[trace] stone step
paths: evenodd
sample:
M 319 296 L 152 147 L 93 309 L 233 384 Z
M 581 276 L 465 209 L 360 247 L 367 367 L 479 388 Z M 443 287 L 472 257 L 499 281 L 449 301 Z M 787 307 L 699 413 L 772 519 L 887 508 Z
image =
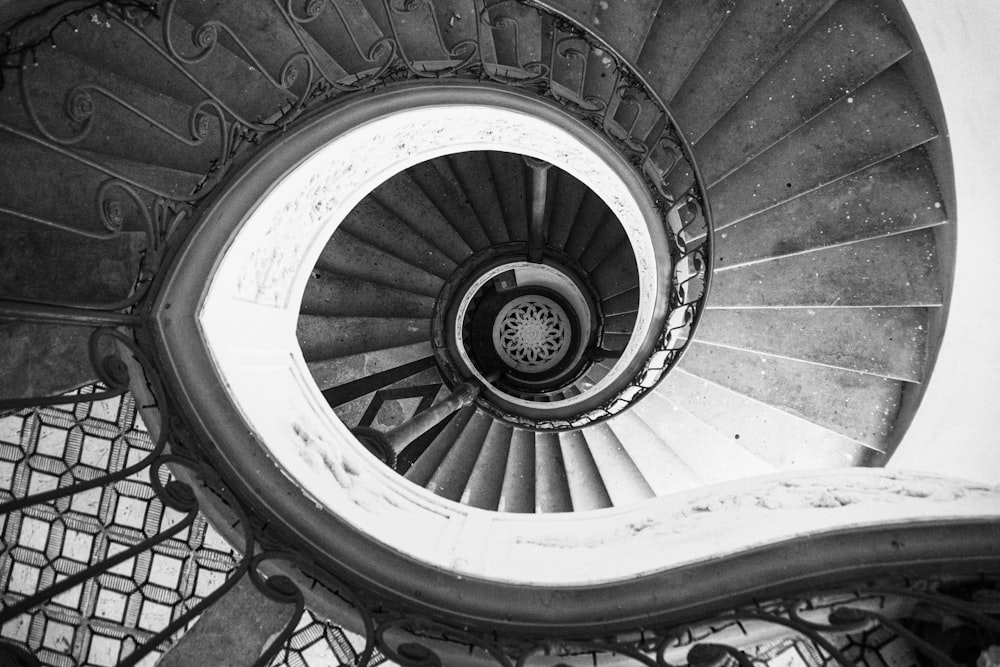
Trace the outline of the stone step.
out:
M 768 307 L 899 306 L 937 306 L 943 303 L 935 240 L 932 229 L 909 232 L 736 267 L 716 274 L 712 280 L 711 307 Z
M 842 0 L 819 19 L 813 27 L 698 141 L 695 148 L 696 159 L 708 184 L 716 182 L 846 95 L 902 59 L 910 50 L 908 44 L 875 6 L 865 0 Z
M 884 451 L 898 412 L 903 383 L 895 380 L 803 362 L 762 355 L 751 352 L 708 345 L 694 341 L 679 364 L 684 370 L 817 424 L 876 450 Z
M 695 142 L 775 64 L 832 4 L 834 0 L 786 0 L 780 3 L 769 0 L 741 0 L 734 8 L 669 104 L 676 120 L 690 142 Z
M 709 189 L 717 231 L 748 217 L 925 143 L 938 134 L 901 67 L 893 66 L 852 94 L 845 97 L 746 165 Z
M 928 308 L 865 308 L 710 309 L 705 311 L 697 332 L 697 340 L 705 343 L 803 361 L 910 382 L 921 382 L 924 373 L 928 326 Z
M 930 162 L 924 147 L 918 147 L 859 171 L 725 228 L 715 236 L 715 266 L 717 271 L 724 271 L 736 266 L 837 245 L 872 239 L 902 232 L 944 224 L 948 221 Z

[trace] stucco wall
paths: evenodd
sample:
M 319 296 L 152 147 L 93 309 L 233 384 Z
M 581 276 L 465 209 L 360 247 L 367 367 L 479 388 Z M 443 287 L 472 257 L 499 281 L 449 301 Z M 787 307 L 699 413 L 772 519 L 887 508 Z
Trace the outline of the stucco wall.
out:
M 917 469 L 992 483 L 1000 483 L 1000 135 L 996 117 L 1000 109 L 1000 44 L 995 37 L 1000 26 L 1000 4 L 992 0 L 907 0 L 906 4 L 934 71 L 948 124 L 955 167 L 957 207 L 951 214 L 957 222 L 956 271 L 950 314 L 938 360 L 920 408 L 905 439 L 890 462 L 890 467 Z

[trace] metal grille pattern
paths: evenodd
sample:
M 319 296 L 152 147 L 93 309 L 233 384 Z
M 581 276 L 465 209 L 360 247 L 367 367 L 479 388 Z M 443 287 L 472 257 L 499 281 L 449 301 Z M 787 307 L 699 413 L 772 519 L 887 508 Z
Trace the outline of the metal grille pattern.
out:
M 114 665 L 224 583 L 236 568 L 240 555 L 199 515 L 189 528 L 3 625 L 0 636 L 30 649 L 45 666 L 105 667 Z M 168 508 L 157 497 L 145 469 L 117 483 L 80 492 L 52 503 L 39 503 L 0 517 L 0 597 L 4 606 L 158 534 L 175 524 L 183 514 Z M 147 455 L 154 447 L 129 393 L 104 400 L 23 410 L 0 419 L 0 501 L 115 472 Z M 272 666 L 355 664 L 358 654 L 354 647 L 365 642 L 307 611 Z M 165 643 L 138 664 L 151 666 L 172 644 Z M 71 393 L 75 396 L 92 395 L 96 388 L 91 386 Z

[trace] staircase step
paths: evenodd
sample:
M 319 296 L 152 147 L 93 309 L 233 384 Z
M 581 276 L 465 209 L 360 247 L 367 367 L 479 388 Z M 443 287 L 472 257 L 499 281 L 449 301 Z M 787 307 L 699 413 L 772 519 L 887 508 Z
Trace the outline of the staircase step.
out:
M 384 3 L 380 0 L 363 0 L 368 12 L 376 21 L 384 34 L 393 36 L 400 54 L 407 62 L 415 63 L 418 69 L 421 61 L 445 62 L 453 59 L 446 46 L 438 37 L 439 31 L 439 12 L 433 11 L 435 3 L 399 4 Z M 387 14 L 391 12 L 391 26 Z M 447 26 L 448 18 L 442 24 Z M 446 6 L 450 3 L 440 3 Z
M 535 509 L 536 513 L 569 512 L 574 510 L 568 484 L 565 466 L 558 434 L 543 432 L 535 434 Z
M 260 72 L 250 68 L 244 60 L 217 42 L 205 59 L 177 67 L 161 54 L 164 48 L 159 28 L 149 37 L 140 36 L 139 32 L 112 19 L 105 23 L 91 21 L 79 22 L 71 38 L 57 38 L 59 49 L 69 51 L 102 71 L 111 72 L 192 106 L 215 100 L 243 121 L 250 122 L 267 119 L 289 103 L 291 95 L 271 84 Z M 175 12 L 171 17 L 171 43 L 183 55 L 190 57 L 203 51 L 193 41 L 198 29 Z M 138 60 L 142 61 L 142 67 L 135 67 Z
M 438 495 L 455 501 L 459 501 L 472 474 L 485 442 L 493 419 L 480 412 L 476 412 L 462 430 L 426 486 L 427 489 Z
M 342 70 L 354 75 L 377 70 L 393 55 L 387 42 L 378 49 L 376 45 L 385 37 L 361 0 L 337 0 L 337 2 L 325 2 L 320 5 L 320 11 L 302 27 Z M 379 14 L 384 13 L 384 9 L 379 7 Z
M 926 356 L 928 310 L 924 308 L 800 308 L 792 309 L 705 310 L 696 336 L 699 341 L 732 348 L 772 355 L 913 382 L 921 382 Z
M 4 200 L 0 210 L 0 226 L 6 230 L 33 231 L 43 224 L 40 219 L 67 230 L 74 230 L 103 237 L 112 233 L 102 222 L 97 194 L 103 184 L 113 178 L 110 174 L 120 174 L 162 195 L 183 198 L 194 189 L 201 177 L 197 175 L 123 160 L 117 160 L 75 149 L 78 160 L 8 132 L 0 131 L 4 158 L 0 168 L 0 192 L 4 192 Z M 118 186 L 107 190 L 109 201 L 114 201 L 123 213 L 122 230 L 126 232 L 145 232 L 147 228 L 145 219 L 132 196 Z M 142 201 L 142 205 L 149 213 L 154 198 L 143 187 L 131 186 Z M 59 177 L 43 178 L 36 173 L 38 164 L 45 164 L 47 169 Z M 103 172 L 95 165 L 103 165 Z
M 623 243 L 616 247 L 614 251 L 605 257 L 589 276 L 602 301 L 606 295 L 617 295 L 637 285 L 638 281 L 638 272 L 630 243 Z
M 653 24 L 662 0 L 639 0 L 634 2 L 610 3 L 597 3 L 594 9 L 591 24 L 607 43 L 611 45 L 630 62 L 635 62 L 647 38 L 648 31 Z
M 340 228 L 371 245 L 441 278 L 445 279 L 458 267 L 451 259 L 412 230 L 391 212 L 372 198 L 366 197 L 348 214 Z
M 608 333 L 618 333 L 631 335 L 634 329 L 638 310 L 625 313 L 605 317 L 604 330 Z
M 430 482 L 475 414 L 477 409 L 473 404 L 458 411 L 446 426 L 408 470 L 403 477 L 419 486 L 426 487 Z
M 713 278 L 712 307 L 766 307 L 799 306 L 819 307 L 846 306 L 939 305 L 943 302 L 933 230 L 919 230 L 738 267 L 717 273 Z
M 738 0 L 663 0 L 653 21 L 637 62 L 640 71 L 665 102 L 670 102 L 715 35 L 730 15 Z
M 488 159 L 484 151 L 471 151 L 445 156 L 451 172 L 458 180 L 465 196 L 474 210 L 475 216 L 492 245 L 504 243 L 510 240 L 509 234 L 506 227 Z
M 632 407 L 632 411 L 651 431 L 658 434 L 667 447 L 685 462 L 694 476 L 707 485 L 758 475 L 768 474 L 777 470 L 774 466 L 740 446 L 740 441 L 723 436 L 654 390 Z M 672 375 L 664 382 L 668 383 L 673 379 Z
M 581 431 L 599 472 L 611 501 L 615 507 L 637 502 L 653 497 L 655 494 L 638 467 L 610 427 L 602 423 L 587 428 Z
M 561 250 L 565 247 L 575 222 L 582 210 L 581 206 L 588 188 L 580 181 L 564 171 L 558 170 L 556 174 L 556 182 L 551 222 L 547 234 L 548 246 Z
M 89 348 L 92 331 L 88 328 L 19 322 L 0 322 L 0 374 L 5 379 L 0 386 L 0 401 L 58 395 L 96 381 L 97 374 L 90 361 Z
M 484 509 L 496 511 L 499 507 L 509 454 L 513 428 L 497 421 L 492 421 L 477 459 L 461 497 L 461 503 Z
M 527 513 L 535 513 L 535 436 L 533 432 L 516 428 L 512 432 L 498 510 L 504 512 Z
M 572 503 L 573 511 L 584 511 L 608 507 L 612 504 L 599 469 L 581 431 L 571 431 L 558 434 Z
M 747 395 L 835 431 L 869 447 L 882 451 L 893 426 L 899 406 L 902 383 L 884 378 L 807 363 L 707 345 L 693 341 L 681 362 L 684 370 Z
M 441 278 L 366 242 L 361 240 L 344 230 L 338 230 L 324 249 L 316 265 L 316 270 L 340 275 L 390 287 L 401 287 L 412 293 L 436 297 L 444 282 Z
M 543 51 L 542 24 L 539 13 L 532 8 L 504 0 L 485 0 L 488 22 L 481 26 L 481 30 L 491 32 L 498 64 L 519 69 L 534 63 L 547 62 Z M 506 69 L 500 68 L 501 74 L 506 74 Z
M 490 165 L 500 204 L 508 232 L 508 237 L 513 241 L 527 241 L 528 217 L 527 183 L 525 176 L 525 167 L 523 159 L 520 155 L 492 151 L 487 153 L 487 158 Z
M 16 85 L 7 86 L 0 96 L 0 121 L 33 134 L 46 133 L 60 144 L 91 152 L 178 170 L 200 173 L 206 172 L 214 160 L 221 160 L 228 137 L 221 134 L 218 118 L 210 114 L 199 116 L 205 120 L 204 137 L 192 136 L 191 117 L 195 110 L 188 104 L 144 87 L 125 77 L 97 69 L 62 49 L 41 49 L 37 65 L 20 71 L 18 76 L 26 81 L 22 87 L 25 93 L 21 96 Z M 42 129 L 40 133 L 29 119 L 29 114 Z
M 605 317 L 611 317 L 617 315 L 633 312 L 637 310 L 639 301 L 639 287 L 633 287 L 619 294 L 605 298 L 601 304 Z
M 291 4 L 248 2 L 241 0 L 188 0 L 177 3 L 178 13 L 193 25 L 201 25 L 207 22 L 216 22 L 227 29 L 219 30 L 219 43 L 251 67 L 265 72 L 276 81 L 282 81 L 282 71 L 291 64 L 296 79 L 290 88 L 298 96 L 304 92 L 310 73 L 314 79 L 322 72 L 333 80 L 341 79 L 348 73 L 303 31 L 286 12 Z M 305 63 L 307 53 L 311 57 L 310 62 L 319 65 L 319 71 L 310 72 Z M 295 59 L 294 54 L 304 54 Z
M 371 196 L 380 204 L 427 241 L 436 247 L 458 265 L 474 252 L 458 232 L 441 213 L 411 176 L 409 172 L 403 172 L 396 175 L 375 189 Z
M 818 116 L 749 163 L 709 189 L 717 231 L 764 210 L 920 145 L 937 136 L 935 128 L 902 70 L 894 65 L 851 95 L 844 97 Z
M 656 495 L 660 496 L 695 488 L 703 483 L 701 479 L 684 459 L 666 443 L 659 433 L 655 432 L 637 415 L 631 411 L 606 422 L 617 439 L 622 445 Z
M 315 271 L 305 290 L 300 310 L 303 314 L 333 316 L 404 317 L 415 318 L 431 318 L 435 301 L 432 297 L 414 294 L 353 278 L 323 274 Z
M 22 230 L 0 229 L 0 299 L 49 301 L 82 305 L 113 303 L 128 297 L 138 277 L 142 253 L 147 243 L 146 235 L 141 233 L 124 233 L 109 239 L 84 238 L 61 231 L 48 229 Z
M 417 164 L 408 170 L 409 173 L 441 214 L 461 236 L 469 247 L 476 251 L 490 246 L 490 240 L 480 224 L 473 208 L 456 177 L 452 173 L 447 161 L 442 159 Z
M 908 44 L 875 6 L 865 0 L 839 0 L 786 55 L 698 141 L 695 150 L 700 167 L 707 183 L 715 183 L 734 168 L 746 162 L 833 103 L 903 58 L 910 50 Z
M 297 327 L 297 336 L 306 362 L 351 356 L 359 353 L 397 347 L 430 339 L 430 319 L 360 317 L 356 316 L 333 317 L 309 315 L 300 315 Z
M 932 168 L 924 148 L 918 147 L 749 218 L 716 234 L 716 270 L 839 244 L 884 236 L 912 229 L 919 229 L 946 223 L 947 219 Z
M 428 340 L 406 345 L 359 353 L 352 355 L 309 362 L 308 366 L 313 378 L 328 400 L 334 405 L 360 397 L 434 366 L 433 350 Z
M 615 215 L 609 215 L 602 226 L 598 229 L 580 256 L 578 261 L 588 272 L 592 271 L 622 244 L 630 245 L 625 231 Z
M 617 224 L 617 219 L 599 196 L 591 190 L 587 189 L 566 243 L 563 249 L 568 255 L 578 260 L 599 229 L 608 224 Z
M 833 2 L 829 0 L 785 0 L 781 3 L 770 0 L 742 0 L 735 7 L 670 103 L 675 119 L 689 140 L 695 142 L 781 57 Z
M 874 451 L 842 435 L 795 415 L 723 386 L 699 377 L 680 368 L 672 371 L 669 377 L 656 388 L 656 392 L 734 443 L 780 470 L 842 467 L 865 464 Z

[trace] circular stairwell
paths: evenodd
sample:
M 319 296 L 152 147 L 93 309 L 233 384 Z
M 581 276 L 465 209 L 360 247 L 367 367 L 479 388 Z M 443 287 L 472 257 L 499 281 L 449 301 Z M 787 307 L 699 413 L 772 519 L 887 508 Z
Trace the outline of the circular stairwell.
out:
M 578 427 L 542 416 L 592 389 L 620 362 L 641 313 L 635 243 L 603 198 L 559 164 L 544 171 L 542 190 L 531 190 L 536 169 L 513 149 L 450 150 L 390 172 L 356 202 L 316 254 L 291 321 L 322 412 L 343 432 L 390 431 L 444 400 L 466 376 L 447 362 L 466 349 L 446 339 L 475 318 L 449 319 L 442 289 L 452 284 L 456 295 L 502 261 L 555 267 L 585 295 L 593 325 L 565 377 L 539 391 L 480 372 L 534 406 L 521 411 L 486 391 L 398 448 L 378 482 L 420 499 L 425 490 L 447 501 L 529 522 L 604 508 L 632 508 L 653 497 L 784 471 L 883 464 L 901 437 L 937 344 L 945 292 L 937 239 L 948 219 L 927 146 L 940 138 L 910 78 L 910 46 L 878 6 L 858 0 L 730 1 L 673 0 L 557 7 L 594 29 L 617 53 L 560 42 L 561 17 L 513 2 L 260 2 L 170 0 L 150 13 L 140 4 L 78 11 L 7 69 L 0 101 L 0 141 L 3 145 L 0 274 L 4 298 L 130 306 L 152 288 L 158 325 L 170 331 L 161 264 L 177 274 L 203 220 L 227 215 L 220 205 L 244 182 L 257 180 L 235 210 L 245 216 L 315 147 L 283 148 L 283 138 L 383 88 L 445 86 L 446 78 L 530 96 L 543 72 L 588 117 L 594 102 L 615 95 L 620 57 L 635 66 L 667 106 L 694 159 L 680 152 L 668 171 L 645 174 L 669 205 L 696 188 L 696 162 L 714 223 L 710 290 L 693 339 L 677 365 L 641 398 Z M 255 489 L 253 507 L 264 516 L 324 516 L 308 483 L 270 471 L 280 487 Z M 630 140 L 656 139 L 662 130 L 620 98 L 611 118 Z M 237 461 L 235 446 L 215 458 L 238 489 L 252 487 L 265 452 Z M 450 607 L 438 597 L 435 608 L 486 624 L 504 619 L 504 605 L 459 599 Z M 529 257 L 533 210 L 543 192 L 541 256 Z M 411 602 L 448 578 L 439 562 L 432 577 L 399 593 Z M 607 608 L 573 623 L 619 625 Z M 191 380 L 170 377 L 171 343 L 157 342 L 174 389 Z M 282 149 L 291 156 L 276 167 L 258 157 Z M 597 134 L 588 121 L 565 116 L 564 125 Z M 525 573 L 524 582 L 544 585 L 551 574 Z M 189 404 L 192 424 L 211 419 Z M 572 298 L 546 291 L 570 310 Z M 347 545 L 359 563 L 369 552 Z M 480 304 L 484 281 L 468 297 Z M 613 579 L 628 579 L 628 564 Z

